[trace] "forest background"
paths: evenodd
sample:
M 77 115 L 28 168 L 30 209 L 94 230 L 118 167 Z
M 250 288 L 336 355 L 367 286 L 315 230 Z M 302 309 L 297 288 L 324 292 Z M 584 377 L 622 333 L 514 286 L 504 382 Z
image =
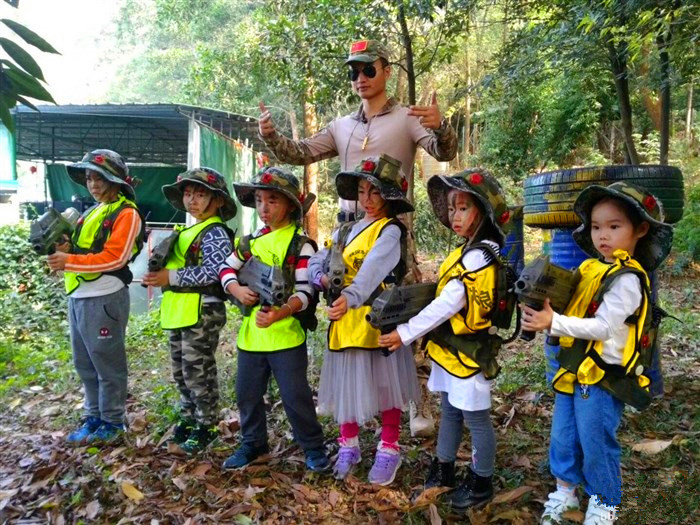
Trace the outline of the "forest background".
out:
M 579 166 L 632 163 L 670 164 L 681 168 L 685 177 L 686 215 L 676 227 L 674 252 L 662 273 L 662 303 L 682 321 L 667 330 L 663 349 L 668 395 L 649 412 L 629 415 L 623 428 L 626 523 L 696 523 L 699 501 L 700 385 L 696 363 L 700 353 L 700 311 L 697 301 L 700 248 L 700 127 L 695 89 L 700 73 L 700 2 L 691 0 L 656 1 L 422 0 L 281 0 L 274 2 L 227 0 L 122 0 L 108 32 L 94 36 L 100 49 L 110 48 L 111 73 L 101 81 L 98 103 L 180 102 L 255 116 L 261 99 L 270 108 L 281 132 L 293 137 L 307 137 L 334 118 L 357 109 L 343 63 L 350 42 L 362 37 L 386 41 L 394 53 L 391 93 L 403 103 L 425 103 L 436 90 L 440 107 L 459 134 L 459 153 L 449 167 L 486 166 L 500 178 L 512 203 L 522 202 L 522 180 L 534 172 Z M 221 447 L 193 461 L 156 445 L 175 414 L 176 393 L 169 379 L 167 349 L 155 315 L 135 317 L 129 325 L 131 437 L 124 446 L 110 451 L 65 449 L 60 444 L 64 430 L 75 422 L 80 393 L 70 362 L 64 301 L 58 283 L 46 278 L 46 267 L 25 247 L 25 228 L 1 228 L 2 247 L 12 247 L 0 266 L 3 332 L 0 338 L 0 399 L 7 408 L 0 416 L 3 434 L 0 438 L 0 518 L 48 519 L 55 523 L 159 520 L 164 523 L 287 521 L 438 523 L 458 519 L 434 497 L 411 501 L 412 492 L 420 484 L 433 443 L 405 437 L 407 456 L 404 478 L 394 488 L 377 490 L 361 482 L 363 471 L 347 486 L 305 476 L 274 386 L 269 401 L 276 450 L 270 463 L 235 475 L 222 474 L 217 466 L 236 441 L 234 333 L 240 319 L 232 309 L 219 357 L 223 400 Z M 510 346 L 494 398 L 494 421 L 499 429 L 498 499 L 484 510 L 468 515 L 472 523 L 534 523 L 550 485 L 545 449 L 552 400 L 543 378 L 542 341 Z M 449 238 L 429 211 L 420 161 L 411 187 L 417 206 L 414 225 L 422 262 L 429 268 L 444 257 Z M 323 239 L 332 224 L 335 201 L 333 177 L 340 165 L 333 159 L 295 171 L 320 198 L 311 226 Z M 325 338 L 322 330 L 313 334 L 310 374 L 316 384 Z M 536 254 L 541 241 L 536 230 L 525 232 L 528 255 Z M 331 450 L 335 428 L 324 420 Z M 459 459 L 469 459 L 468 444 Z

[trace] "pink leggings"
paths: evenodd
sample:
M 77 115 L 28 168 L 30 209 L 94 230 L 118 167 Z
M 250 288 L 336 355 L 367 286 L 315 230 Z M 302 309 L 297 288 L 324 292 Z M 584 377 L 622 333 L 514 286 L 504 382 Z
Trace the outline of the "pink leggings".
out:
M 401 411 L 398 407 L 381 412 L 382 424 L 381 439 L 384 446 L 389 446 L 393 448 L 398 448 Z M 353 438 L 357 436 L 359 432 L 359 428 L 357 422 L 348 422 L 340 425 L 340 433 L 342 438 L 347 439 Z

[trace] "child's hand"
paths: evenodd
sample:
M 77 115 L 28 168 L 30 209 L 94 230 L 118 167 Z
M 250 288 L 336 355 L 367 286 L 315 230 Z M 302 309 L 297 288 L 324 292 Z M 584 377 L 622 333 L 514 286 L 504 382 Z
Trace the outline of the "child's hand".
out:
M 69 254 L 61 251 L 56 251 L 56 252 L 48 256 L 47 261 L 49 266 L 52 271 L 64 270 L 66 263 Z
M 61 252 L 65 253 L 69 253 L 71 248 L 71 244 L 70 240 L 65 234 L 63 237 L 63 242 L 59 243 L 55 243 L 55 250 Z
M 159 287 L 169 286 L 169 270 L 164 268 L 156 272 L 149 272 L 144 275 L 143 280 L 143 284 L 150 286 Z
M 259 296 L 248 287 L 247 286 L 243 286 L 236 282 L 233 282 L 227 286 L 227 293 L 234 296 L 238 301 L 244 305 L 249 306 L 255 305 L 259 301 Z
M 286 317 L 281 308 L 261 309 L 256 313 L 256 317 L 255 321 L 258 328 L 266 328 L 278 321 Z
M 522 304 L 519 305 L 522 310 L 522 314 L 521 325 L 524 330 L 533 331 L 539 331 L 548 330 L 551 328 L 554 312 L 551 307 L 548 297 L 544 302 L 542 310 L 538 311 L 526 305 Z
M 328 276 L 325 274 L 324 273 L 321 277 L 320 281 L 322 286 L 324 290 L 328 290 L 330 285 Z
M 379 338 L 379 346 L 387 348 L 392 352 L 398 350 L 403 344 L 401 339 L 397 330 L 394 330 L 388 334 L 381 335 Z
M 335 300 L 331 306 L 327 310 L 329 319 L 335 321 L 340 320 L 343 316 L 348 310 L 347 300 L 346 296 L 341 294 L 339 298 Z

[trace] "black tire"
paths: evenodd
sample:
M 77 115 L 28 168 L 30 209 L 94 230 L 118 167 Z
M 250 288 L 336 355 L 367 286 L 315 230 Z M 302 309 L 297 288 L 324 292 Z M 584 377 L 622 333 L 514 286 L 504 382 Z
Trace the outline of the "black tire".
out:
M 680 220 L 683 214 L 684 198 L 684 189 L 682 173 L 677 167 L 656 165 L 645 165 L 633 166 L 614 166 L 591 167 L 554 171 L 532 175 L 525 180 L 524 189 L 524 223 L 529 226 L 544 228 L 567 228 L 579 226 L 580 222 L 573 210 L 573 204 L 580 191 L 592 184 L 608 185 L 620 181 L 628 181 L 643 187 L 652 192 L 664 204 L 665 221 L 672 224 Z

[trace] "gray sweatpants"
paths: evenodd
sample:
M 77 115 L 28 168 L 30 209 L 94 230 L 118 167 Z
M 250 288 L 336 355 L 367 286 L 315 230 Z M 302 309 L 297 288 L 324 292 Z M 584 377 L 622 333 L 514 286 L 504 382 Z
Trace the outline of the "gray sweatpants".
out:
M 130 308 L 128 287 L 124 287 L 120 290 L 105 296 L 85 298 L 68 298 L 70 332 L 74 365 L 83 383 L 85 392 L 84 407 L 85 416 L 97 417 L 104 421 L 117 425 L 124 424 L 125 407 L 127 392 L 127 362 L 125 348 L 125 334 Z
M 490 410 L 469 411 L 457 409 L 449 403 L 447 393 L 441 392 L 441 418 L 439 428 L 437 448 L 437 454 L 439 462 L 455 462 L 457 452 L 462 439 L 463 427 L 466 423 L 471 435 L 472 447 L 472 471 L 481 476 L 488 477 L 493 474 L 494 469 L 496 445 L 495 440 L 495 435 L 490 417 Z

